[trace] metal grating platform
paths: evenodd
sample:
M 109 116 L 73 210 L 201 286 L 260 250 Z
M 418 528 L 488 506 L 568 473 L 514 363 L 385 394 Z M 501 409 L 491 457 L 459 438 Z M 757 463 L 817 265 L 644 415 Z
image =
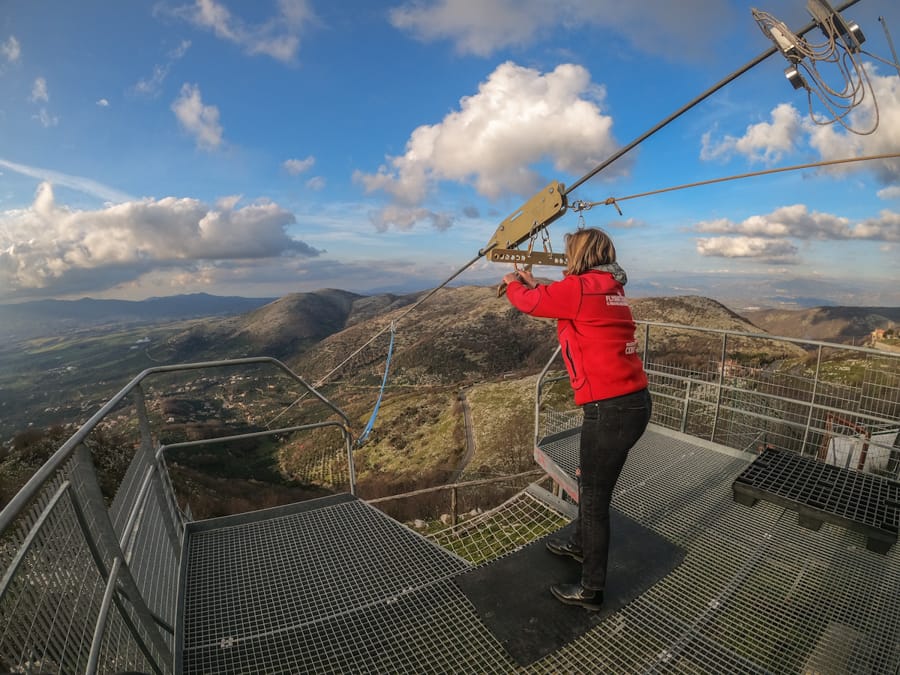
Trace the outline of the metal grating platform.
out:
M 182 620 L 181 668 L 184 673 L 295 672 L 300 663 L 304 672 L 338 671 L 343 654 L 357 659 L 364 653 L 377 660 L 396 629 L 414 629 L 424 605 L 428 614 L 439 616 L 463 600 L 448 587 L 441 590 L 438 583 L 471 566 L 461 558 L 441 548 L 352 496 L 341 495 L 272 510 L 191 524 L 186 533 Z M 417 614 L 410 615 L 407 594 L 416 594 Z M 385 621 L 395 627 L 387 634 L 370 626 Z
M 816 530 L 826 521 L 866 535 L 868 549 L 885 554 L 896 541 L 900 524 L 900 482 L 827 464 L 783 450 L 771 449 L 766 450 L 736 478 L 732 486 L 735 501 L 750 506 L 758 500 L 767 500 L 798 512 L 801 525 Z
M 476 563 L 485 566 L 519 548 L 519 535 L 560 519 L 559 511 L 526 490 L 496 509 L 432 535 L 433 540 L 458 552 L 468 563 L 347 495 L 270 511 L 262 520 L 209 521 L 191 526 L 184 613 L 183 673 L 226 673 L 364 672 L 381 673 L 463 672 L 494 673 L 623 672 L 690 673 L 895 672 L 900 665 L 900 554 L 895 547 L 884 556 L 866 550 L 864 535 L 826 523 L 816 532 L 799 526 L 797 513 L 764 501 L 751 510 L 733 501 L 731 485 L 754 458 L 673 432 L 652 427 L 630 453 L 613 498 L 615 507 L 688 551 L 682 563 L 643 594 L 580 637 L 528 667 L 517 666 L 451 579 Z M 229 596 L 242 593 L 242 604 Z

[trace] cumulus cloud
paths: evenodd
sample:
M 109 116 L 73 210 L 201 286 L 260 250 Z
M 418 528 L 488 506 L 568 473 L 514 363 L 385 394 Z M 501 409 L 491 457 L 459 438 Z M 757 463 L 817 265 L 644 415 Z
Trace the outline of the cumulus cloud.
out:
M 49 94 L 46 79 L 43 77 L 37 77 L 34 82 L 29 100 L 33 102 L 45 102 L 49 101 Z
M 600 104 L 605 94 L 602 88 L 592 83 L 588 71 L 579 65 L 564 64 L 547 74 L 508 62 L 500 65 L 480 86 L 478 93 L 462 99 L 458 110 L 450 113 L 439 123 L 416 128 L 407 142 L 405 155 L 391 157 L 374 173 L 355 172 L 354 177 L 370 193 L 383 190 L 402 206 L 418 207 L 440 180 L 471 184 L 482 195 L 494 199 L 509 192 L 529 197 L 547 181 L 531 166 L 541 161 L 552 161 L 556 171 L 581 174 L 612 153 L 617 146 L 612 134 L 612 117 L 602 114 Z M 628 163 L 624 162 L 614 168 L 623 171 Z
M 873 128 L 877 113 L 879 123 L 877 131 L 868 135 L 854 134 L 835 124 L 824 126 L 808 123 L 807 127 L 810 131 L 810 145 L 826 160 L 858 156 L 868 156 L 900 152 L 900 78 L 895 75 L 879 76 L 875 67 L 868 67 L 868 73 L 877 106 L 869 95 L 863 103 L 852 111 L 848 118 L 848 126 L 854 129 L 863 130 Z M 875 170 L 877 177 L 887 185 L 896 184 L 900 179 L 900 159 L 887 159 L 858 165 L 848 165 L 831 168 L 832 173 L 859 170 L 863 166 Z
M 195 84 L 185 83 L 182 87 L 179 97 L 172 103 L 171 108 L 184 129 L 194 136 L 198 147 L 211 150 L 217 148 L 222 142 L 223 129 L 219 121 L 219 111 L 216 106 L 204 105 L 199 87 Z
M 103 98 L 96 100 L 96 105 L 99 107 L 107 107 L 110 105 L 108 100 L 104 98 Z
M 315 19 L 314 13 L 308 0 L 278 0 L 278 14 L 265 21 L 255 25 L 235 16 L 223 5 L 215 0 L 197 0 L 192 4 L 171 9 L 170 13 L 200 28 L 213 32 L 217 37 L 237 45 L 250 55 L 266 55 L 283 62 L 291 62 L 295 60 L 300 43 L 300 34 L 303 28 Z
M 612 33 L 618 38 L 628 38 L 634 47 L 645 53 L 657 54 L 680 60 L 708 53 L 732 15 L 726 4 L 715 0 L 686 0 L 676 3 L 665 0 L 624 3 L 617 0 L 566 0 L 551 7 L 543 0 L 417 0 L 394 8 L 389 15 L 392 25 L 422 41 L 450 40 L 459 53 L 487 56 L 501 49 L 525 45 L 539 41 L 543 36 L 574 28 L 585 28 Z
M 887 200 L 896 199 L 900 198 L 900 185 L 893 185 L 882 189 L 877 192 L 877 196 L 881 199 Z
M 448 229 L 454 222 L 452 216 L 435 212 L 422 207 L 409 207 L 398 205 L 389 205 L 379 210 L 370 212 L 369 219 L 379 232 L 384 232 L 391 228 L 402 231 L 408 231 L 418 224 L 427 224 L 437 230 L 442 231 Z
M 297 159 L 288 159 L 283 162 L 282 166 L 288 173 L 295 176 L 307 171 L 315 165 L 315 159 L 313 156 L 309 156 L 303 160 Z
M 11 35 L 7 40 L 0 45 L 0 53 L 7 62 L 14 63 L 20 59 L 21 55 L 21 50 L 20 45 L 16 37 Z
M 151 97 L 157 95 L 161 92 L 163 84 L 174 64 L 182 58 L 187 52 L 191 45 L 191 41 L 183 40 L 179 45 L 168 53 L 167 60 L 164 64 L 159 64 L 155 65 L 151 76 L 147 78 L 143 78 L 134 85 L 133 91 L 138 94 Z
M 720 140 L 712 140 L 712 132 L 705 133 L 702 138 L 701 159 L 708 160 L 726 158 L 735 153 L 741 154 L 753 161 L 772 163 L 780 160 L 782 156 L 791 152 L 803 138 L 803 126 L 800 113 L 790 104 L 782 103 L 771 111 L 771 122 L 762 122 L 748 126 L 743 136 L 737 137 L 727 135 Z
M 700 255 L 730 258 L 753 258 L 763 262 L 782 264 L 796 262 L 797 247 L 788 241 L 775 240 L 758 237 L 723 237 L 703 238 L 697 239 L 697 250 Z
M 296 222 L 293 214 L 274 203 L 264 202 L 238 207 L 238 197 L 225 198 L 212 207 L 195 199 L 183 198 L 143 199 L 107 206 L 98 210 L 76 210 L 57 204 L 50 183 L 42 183 L 29 208 L 0 212 L 0 285 L 14 292 L 35 289 L 66 291 L 73 279 L 83 286 L 89 277 L 98 289 L 111 282 L 120 283 L 126 277 L 135 278 L 153 268 L 188 266 L 200 261 L 231 259 L 257 259 L 288 255 L 315 256 L 319 251 L 287 235 L 286 227 Z
M 900 242 L 900 213 L 884 210 L 876 217 L 866 219 L 855 223 L 844 217 L 814 211 L 810 212 L 805 205 L 799 204 L 779 208 L 769 214 L 752 216 L 740 222 L 720 219 L 698 223 L 694 229 L 701 233 L 724 235 L 707 238 L 699 238 L 696 242 L 697 250 L 701 255 L 731 258 L 753 258 L 762 262 L 779 263 L 796 263 L 798 249 L 794 240 L 817 241 L 859 241 Z
M 752 237 L 787 237 L 806 240 L 867 240 L 900 241 L 900 214 L 884 209 L 877 218 L 872 218 L 855 223 L 844 217 L 814 211 L 810 212 L 805 205 L 797 204 L 778 208 L 769 214 L 752 216 L 738 223 L 725 219 L 700 222 L 695 227 L 696 231 L 715 234 L 733 234 Z
M 321 176 L 315 176 L 307 180 L 305 184 L 306 188 L 313 191 L 320 191 L 324 189 L 326 185 L 326 179 Z
M 771 121 L 749 125 L 742 136 L 726 136 L 716 139 L 711 131 L 703 135 L 700 157 L 705 160 L 724 159 L 737 154 L 752 160 L 772 164 L 799 148 L 812 148 L 822 160 L 832 160 L 880 155 L 900 152 L 900 78 L 893 76 L 879 76 L 875 67 L 866 66 L 874 96 L 868 95 L 846 118 L 847 125 L 854 130 L 867 130 L 875 127 L 876 114 L 879 122 L 877 130 L 871 134 L 852 133 L 838 123 L 828 124 L 817 123 L 805 113 L 801 114 L 792 104 L 782 103 L 771 111 Z M 900 178 L 900 160 L 896 158 L 826 167 L 822 172 L 841 173 L 865 170 L 874 170 L 878 179 L 889 185 L 897 183 Z

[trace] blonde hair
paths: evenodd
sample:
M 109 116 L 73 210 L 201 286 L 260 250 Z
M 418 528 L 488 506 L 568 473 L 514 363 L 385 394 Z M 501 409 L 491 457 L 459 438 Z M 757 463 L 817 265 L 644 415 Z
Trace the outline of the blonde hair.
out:
M 598 228 L 585 228 L 566 234 L 564 239 L 567 259 L 567 273 L 571 275 L 581 274 L 596 266 L 608 264 L 616 262 L 616 251 L 612 241 L 606 233 Z

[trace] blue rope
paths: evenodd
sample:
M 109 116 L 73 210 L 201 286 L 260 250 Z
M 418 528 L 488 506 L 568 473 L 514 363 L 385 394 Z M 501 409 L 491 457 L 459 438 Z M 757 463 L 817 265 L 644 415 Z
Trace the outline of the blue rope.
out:
M 386 385 L 391 360 L 394 346 L 395 328 L 393 322 L 391 325 L 391 335 L 385 368 L 381 388 L 375 406 L 368 422 L 362 433 L 357 440 L 357 445 L 361 446 L 366 440 L 373 428 L 380 406 Z

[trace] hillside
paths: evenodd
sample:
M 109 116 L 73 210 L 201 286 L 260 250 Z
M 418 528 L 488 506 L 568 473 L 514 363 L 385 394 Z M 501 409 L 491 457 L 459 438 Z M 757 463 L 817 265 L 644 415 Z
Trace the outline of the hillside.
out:
M 886 328 L 900 324 L 900 307 L 817 307 L 812 309 L 796 310 L 763 310 L 745 311 L 744 316 L 755 324 L 772 334 L 803 339 L 838 342 L 859 345 L 875 328 Z
M 312 345 L 356 321 L 364 320 L 403 301 L 394 296 L 363 296 L 346 291 L 324 288 L 315 292 L 290 294 L 255 310 L 238 316 L 219 319 L 211 319 L 170 336 L 163 345 L 153 351 L 152 357 L 164 362 L 181 362 L 202 359 L 216 359 L 263 355 L 285 359 L 294 357 Z
M 498 298 L 494 287 L 466 287 L 444 288 L 398 323 L 395 334 L 395 355 L 392 366 L 392 382 L 399 384 L 437 385 L 463 383 L 491 378 L 507 372 L 536 370 L 544 363 L 555 347 L 555 328 L 553 322 L 524 316 L 509 305 L 505 298 Z M 292 362 L 300 372 L 314 380 L 323 376 L 407 311 L 405 307 L 398 306 L 368 319 L 359 318 L 353 325 L 326 338 Z M 391 331 L 385 330 L 383 335 L 368 346 L 337 374 L 339 379 L 360 378 L 375 382 L 383 371 Z

